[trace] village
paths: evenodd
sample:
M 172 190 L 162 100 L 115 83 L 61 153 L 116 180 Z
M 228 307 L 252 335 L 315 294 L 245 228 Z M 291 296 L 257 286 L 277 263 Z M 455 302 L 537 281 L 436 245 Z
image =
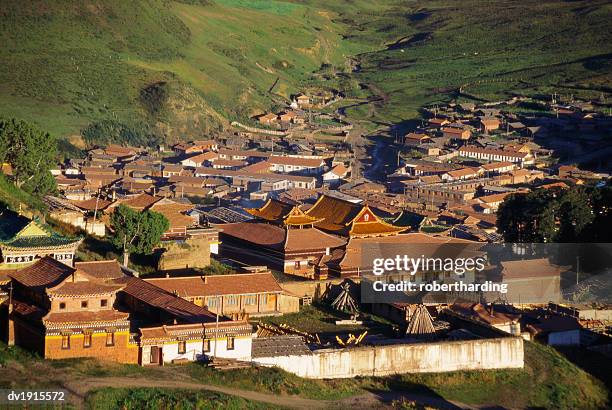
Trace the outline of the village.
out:
M 0 216 L 1 339 L 51 359 L 90 357 L 151 367 L 203 360 L 217 369 L 273 365 L 302 377 L 320 379 L 389 375 L 403 373 L 524 367 L 523 340 L 558 346 L 573 346 L 609 354 L 612 310 L 609 304 L 567 303 L 564 275 L 572 269 L 542 257 L 501 262 L 495 268 L 498 281 L 509 285 L 515 294 L 511 302 L 474 295 L 472 299 L 366 302 L 361 299 L 363 282 L 372 271 L 372 246 L 397 246 L 407 249 L 427 245 L 436 249 L 449 245 L 501 245 L 504 241 L 496 226 L 497 211 L 507 196 L 541 190 L 562 190 L 585 184 L 605 184 L 610 176 L 602 171 L 609 147 L 603 141 L 610 131 L 610 119 L 584 105 L 550 106 L 550 116 L 520 115 L 502 109 L 466 104 L 430 107 L 423 125 L 385 142 L 385 149 L 393 153 L 387 176 L 367 179 L 367 165 L 350 148 L 350 123 L 325 130 L 338 138 L 324 143 L 311 138 L 293 140 L 308 122 L 304 109 L 314 108 L 307 96 L 299 96 L 287 112 L 259 116 L 261 128 L 236 124 L 234 133 L 152 148 L 106 145 L 89 150 L 85 159 L 68 160 L 51 170 L 60 193 L 43 198 L 49 210 L 47 221 L 26 212 L 5 209 Z M 134 211 L 161 214 L 169 222 L 150 255 L 138 258 L 138 263 L 107 258 L 96 243 L 114 236 L 113 214 L 126 207 Z M 550 146 L 552 135 L 558 145 L 567 139 L 567 146 Z M 528 301 L 527 295 L 539 292 L 539 299 Z M 421 272 L 422 280 L 433 278 L 429 272 Z M 585 168 L 574 166 L 577 162 L 591 164 Z

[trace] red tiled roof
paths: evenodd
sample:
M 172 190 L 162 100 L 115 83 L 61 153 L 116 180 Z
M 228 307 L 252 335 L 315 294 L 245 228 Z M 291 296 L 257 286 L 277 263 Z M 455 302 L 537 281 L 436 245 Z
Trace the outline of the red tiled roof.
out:
M 116 260 L 106 260 L 102 261 L 75 262 L 75 267 L 80 270 L 93 277 L 100 279 L 112 279 L 119 278 L 125 276 L 118 261 Z
M 327 234 L 315 228 L 303 228 L 301 229 L 288 229 L 284 247 L 286 251 L 315 250 L 330 248 L 336 248 L 345 245 L 347 241 L 344 239 L 334 235 Z
M 259 223 L 241 222 L 239 223 L 235 223 L 218 225 L 222 230 L 220 233 L 220 237 L 221 241 L 224 236 L 230 236 L 237 239 L 248 242 L 281 250 L 285 239 L 285 229 L 277 226 L 264 223 Z
M 122 291 L 128 295 L 152 307 L 163 310 L 169 314 L 190 322 L 214 322 L 216 318 L 214 314 L 204 308 L 187 301 L 141 279 L 127 276 L 114 280 L 114 283 L 125 285 Z
M 175 293 L 182 297 L 232 295 L 248 294 L 270 292 L 282 292 L 282 290 L 272 273 L 249 273 L 245 274 L 217 275 L 202 277 L 161 278 L 151 279 L 146 279 L 146 281 L 170 293 Z
M 76 270 L 50 257 L 46 256 L 33 264 L 17 271 L 10 272 L 8 276 L 20 283 L 26 286 L 35 288 L 38 287 L 50 287 L 55 286 Z
M 551 264 L 547 258 L 542 258 L 540 259 L 505 261 L 501 262 L 502 268 L 503 268 L 502 273 L 504 281 L 508 279 L 544 278 L 545 277 L 560 277 L 560 273 L 562 268 Z
M 72 282 L 66 281 L 56 287 L 48 290 L 47 293 L 51 295 L 66 296 L 75 296 L 94 295 L 111 294 L 116 292 L 122 287 L 115 285 L 106 285 L 100 282 L 86 281 Z
M 288 165 L 308 167 L 312 168 L 316 168 L 322 166 L 324 161 L 320 158 L 312 158 L 294 157 L 271 155 L 268 161 L 272 164 Z

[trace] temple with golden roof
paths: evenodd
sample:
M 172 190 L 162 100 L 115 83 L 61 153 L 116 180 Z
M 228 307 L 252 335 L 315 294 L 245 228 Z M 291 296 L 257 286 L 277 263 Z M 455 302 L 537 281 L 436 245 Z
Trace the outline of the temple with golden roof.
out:
M 394 236 L 406 230 L 406 227 L 395 226 L 384 221 L 373 212 L 367 204 L 357 204 L 341 199 L 326 195 L 322 195 L 311 208 L 306 211 L 305 214 L 318 220 L 314 225 L 317 228 L 329 233 L 351 238 L 360 238 Z
M 270 198 L 261 208 L 256 208 L 246 209 L 247 212 L 260 220 L 282 226 L 303 228 L 306 227 L 312 227 L 317 223 L 321 222 L 322 219 L 308 215 L 297 206 L 275 199 Z
M 83 238 L 70 238 L 60 235 L 36 218 L 32 220 L 10 210 L 4 210 L 0 215 L 0 251 L 1 255 L 0 270 L 0 282 L 4 281 L 2 271 L 21 268 L 30 264 L 44 257 L 48 256 L 69 266 L 73 266 L 74 255 Z

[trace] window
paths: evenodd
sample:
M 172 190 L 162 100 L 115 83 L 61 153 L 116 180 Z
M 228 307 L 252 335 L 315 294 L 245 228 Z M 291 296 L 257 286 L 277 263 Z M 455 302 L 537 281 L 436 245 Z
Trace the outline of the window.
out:
M 269 295 L 266 293 L 267 294 L 263 294 L 260 296 L 260 300 L 261 304 L 265 305 L 268 304 Z
M 295 261 L 295 269 L 300 269 L 301 265 L 301 262 L 299 261 Z
M 108 300 L 106 299 L 102 299 L 100 302 L 100 306 L 102 307 L 106 307 L 108 304 Z
M 218 298 L 216 297 L 211 297 L 207 299 L 207 303 L 209 308 L 216 308 L 218 304 Z
M 228 335 L 227 338 L 227 350 L 234 350 L 235 346 L 235 336 L 231 335 Z
M 244 304 L 247 305 L 255 305 L 257 302 L 256 295 L 246 295 L 244 298 Z
M 85 334 L 84 332 L 83 346 L 84 348 L 88 348 L 91 347 L 92 343 L 92 333 L 90 332 L 86 332 Z
M 186 341 L 179 341 L 178 344 L 178 353 L 181 354 L 187 353 L 186 352 Z
M 87 308 L 88 306 L 88 302 L 86 301 L 81 301 L 81 308 Z
M 114 332 L 112 331 L 106 333 L 106 346 L 114 346 L 115 342 L 114 336 Z
M 210 339 L 203 339 L 203 344 L 202 351 L 205 352 L 210 352 Z
M 66 308 L 66 303 L 64 302 L 60 302 L 59 305 L 59 309 L 62 310 Z
M 70 335 L 65 334 L 63 335 L 62 336 L 62 349 L 70 349 Z
M 232 296 L 227 296 L 227 304 L 230 305 L 236 305 L 237 303 L 237 297 L 234 295 L 230 295 Z

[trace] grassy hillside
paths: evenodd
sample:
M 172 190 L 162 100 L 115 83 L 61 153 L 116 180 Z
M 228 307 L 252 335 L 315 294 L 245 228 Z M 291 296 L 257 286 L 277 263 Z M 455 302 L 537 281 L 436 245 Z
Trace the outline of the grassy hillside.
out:
M 108 0 L 94 3 L 87 1 L 36 1 L 6 0 L 0 7 L 0 57 L 4 63 L 0 67 L 0 113 L 33 121 L 54 133 L 67 136 L 76 134 L 90 123 L 103 120 L 113 120 L 138 129 L 146 128 L 144 124 L 156 126 L 151 131 L 177 138 L 190 131 L 204 132 L 225 123 L 229 120 L 269 106 L 273 102 L 265 95 L 278 77 L 276 92 L 287 95 L 298 90 L 297 86 L 305 73 L 318 69 L 323 62 L 342 61 L 340 39 L 332 22 L 324 13 L 294 4 L 264 0 L 248 1 L 232 0 L 171 2 L 160 0 L 142 0 L 132 1 Z
M 455 90 L 463 85 L 463 91 L 484 99 L 502 98 L 514 92 L 537 94 L 558 93 L 610 98 L 612 39 L 608 24 L 612 16 L 612 5 L 603 0 L 565 1 L 560 0 L 520 1 L 381 0 L 373 3 L 363 0 L 164 0 L 104 1 L 68 0 L 55 1 L 5 0 L 0 7 L 0 105 L 0 114 L 21 117 L 79 144 L 78 132 L 93 122 L 110 121 L 143 134 L 153 134 L 170 140 L 201 134 L 227 125 L 228 121 L 272 108 L 279 100 L 269 94 L 269 89 L 285 97 L 307 85 L 327 86 L 341 89 L 354 96 L 378 95 L 384 98 L 380 102 L 347 110 L 355 118 L 397 122 L 416 117 L 420 105 L 457 97 Z M 348 74 L 347 56 L 360 63 L 359 71 Z
M 336 7 L 340 19 L 352 29 L 347 34 L 347 41 L 370 45 L 378 50 L 360 54 L 361 71 L 352 75 L 358 82 L 375 85 L 374 91 L 384 97 L 384 102 L 378 104 L 375 109 L 363 106 L 353 112 L 354 116 L 373 114 L 375 119 L 395 122 L 415 117 L 421 105 L 458 97 L 455 90 L 462 86 L 464 92 L 489 100 L 506 98 L 514 93 L 533 95 L 555 93 L 596 98 L 603 94 L 609 101 L 612 91 L 612 33 L 608 27 L 612 16 L 612 3 L 605 1 L 563 1 L 559 0 L 529 1 L 492 1 L 470 0 L 458 2 L 446 0 L 425 1 L 386 1 L 384 7 L 363 11 L 359 2 L 357 7 Z

